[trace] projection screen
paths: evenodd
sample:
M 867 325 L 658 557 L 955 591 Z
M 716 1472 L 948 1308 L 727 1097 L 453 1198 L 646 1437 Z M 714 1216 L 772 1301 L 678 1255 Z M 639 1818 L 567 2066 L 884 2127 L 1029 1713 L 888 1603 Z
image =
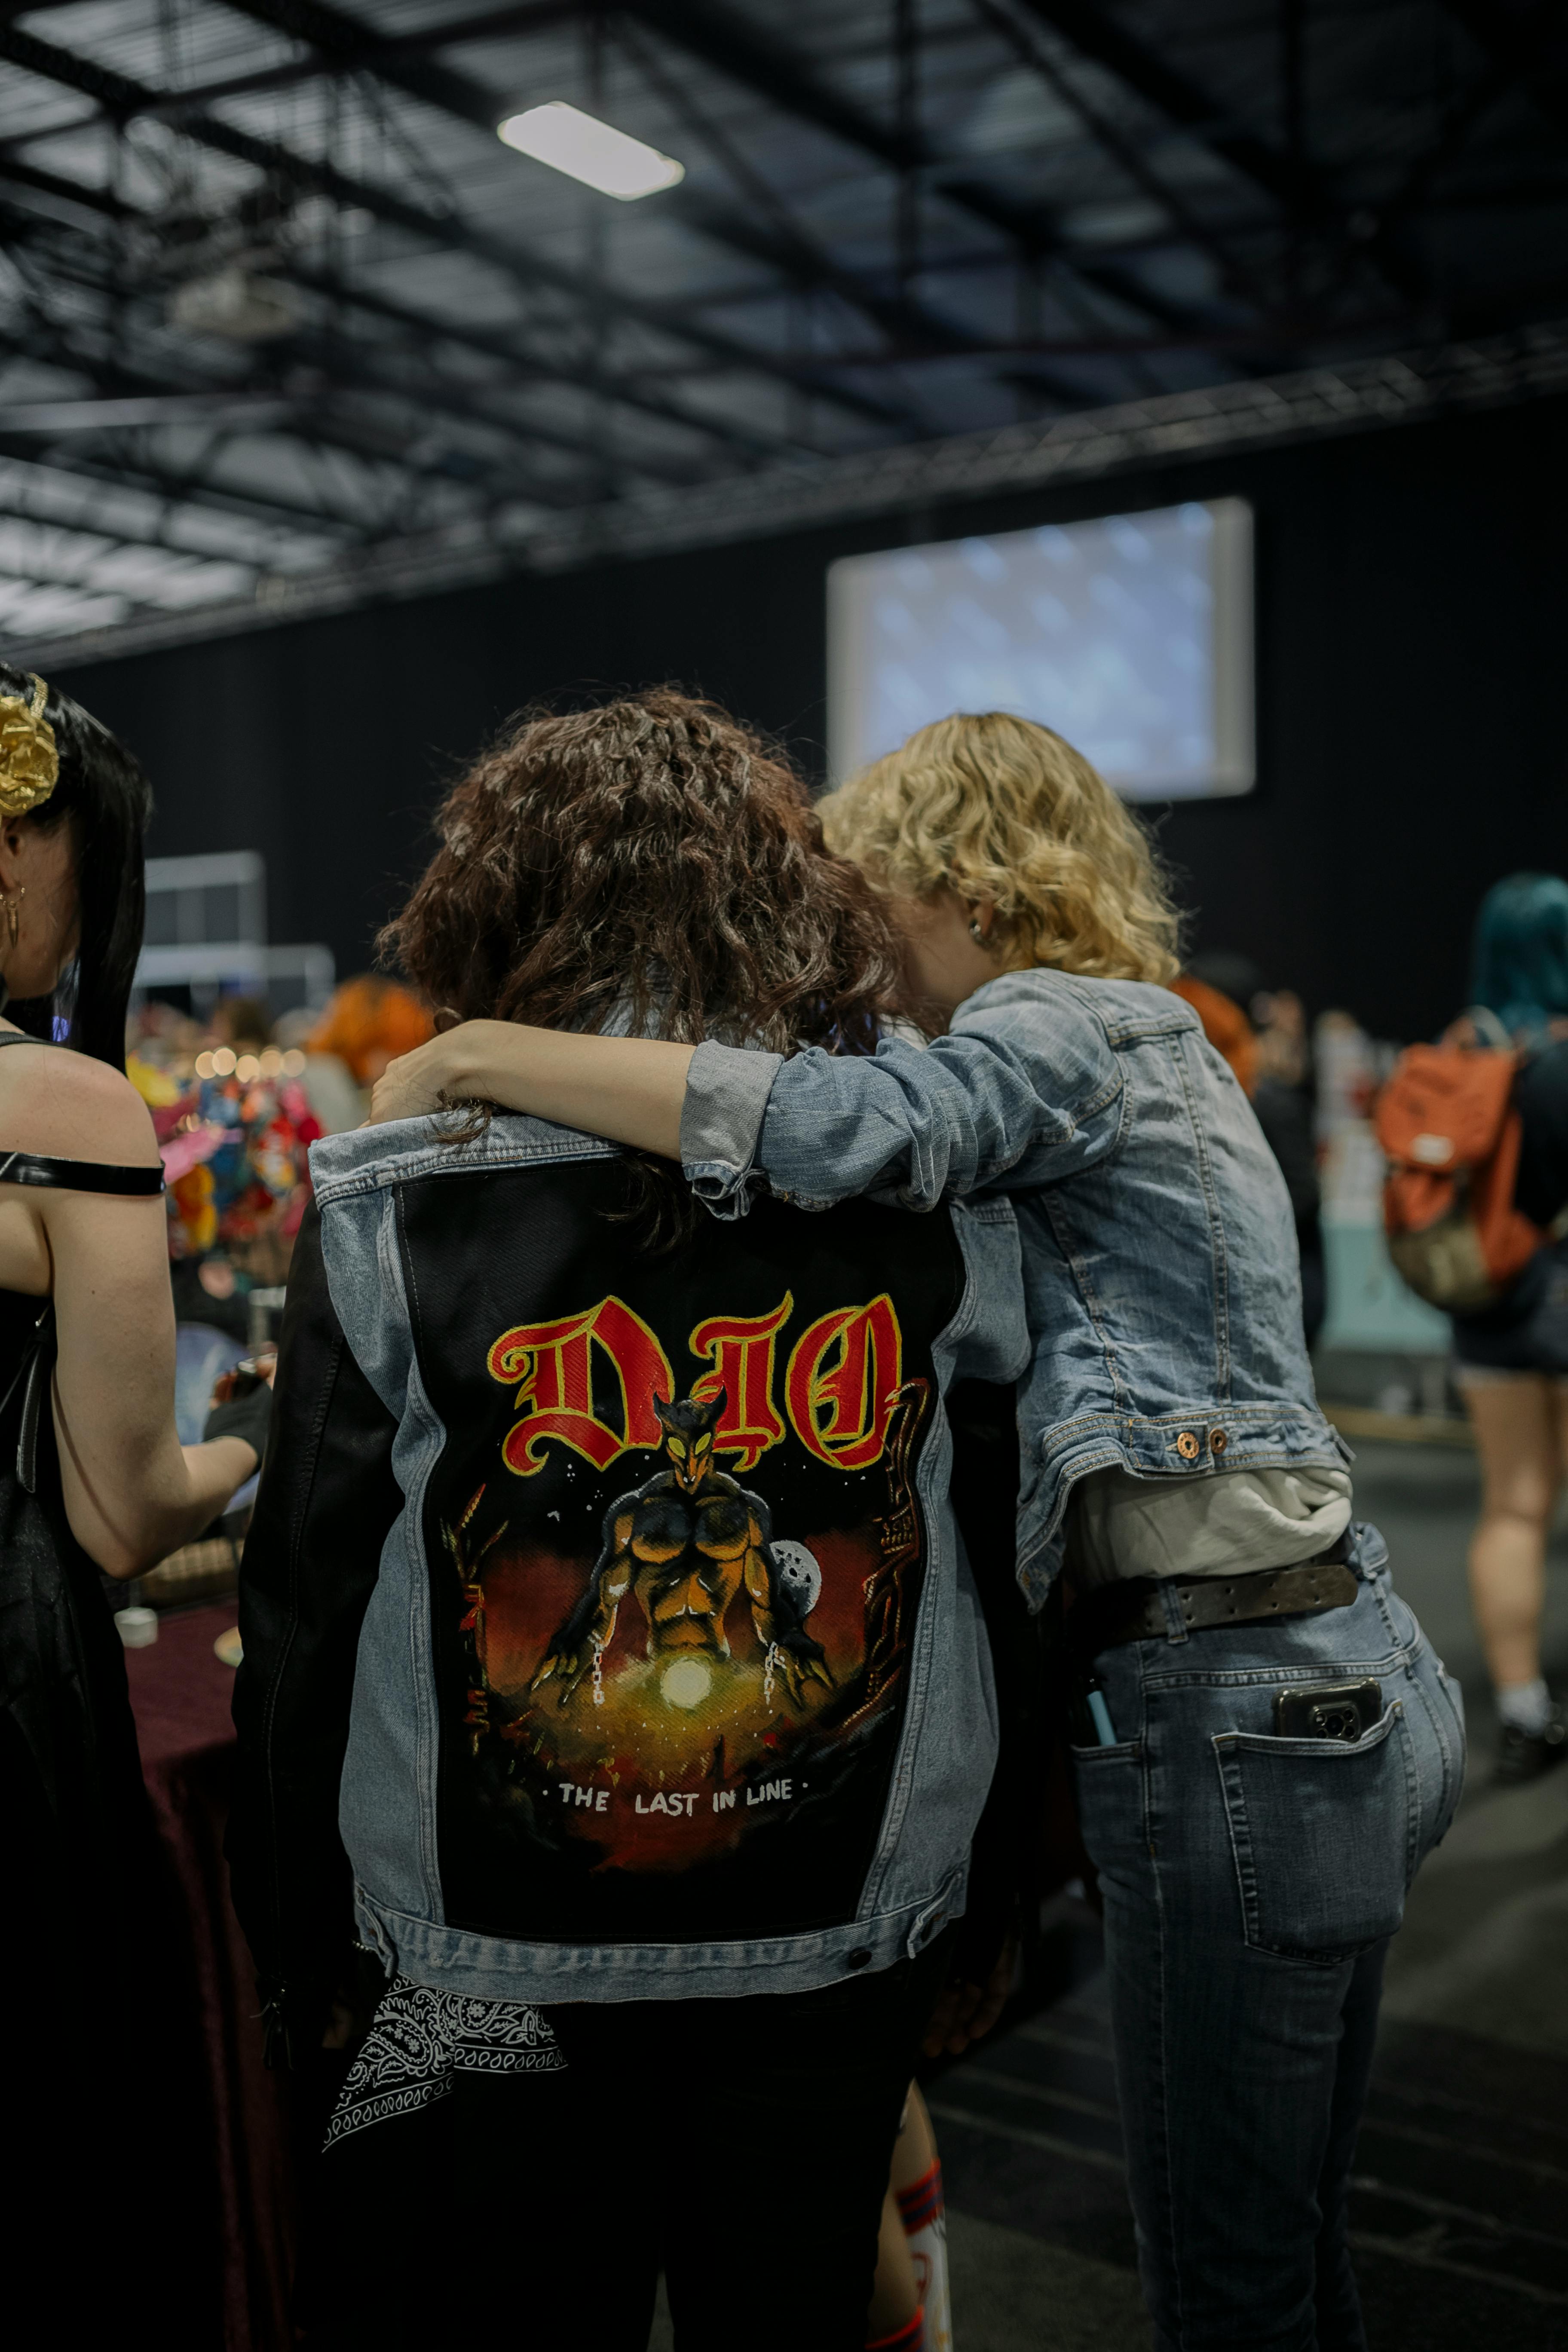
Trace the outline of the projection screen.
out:
M 1191 798 L 1247 793 L 1255 784 L 1251 506 L 1240 499 L 1223 499 L 1068 524 L 908 547 L 840 560 L 828 570 L 829 762 L 836 782 L 897 746 L 914 730 L 952 710 L 1005 709 L 1044 722 L 1072 741 L 1129 800 Z

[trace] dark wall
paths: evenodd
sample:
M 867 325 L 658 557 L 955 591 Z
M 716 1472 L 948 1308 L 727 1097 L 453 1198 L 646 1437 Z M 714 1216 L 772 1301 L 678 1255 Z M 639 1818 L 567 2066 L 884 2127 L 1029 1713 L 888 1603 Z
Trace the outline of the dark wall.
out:
M 127 738 L 150 767 L 160 803 L 152 846 L 159 855 L 258 845 L 268 858 L 272 937 L 328 941 L 345 973 L 366 964 L 374 932 L 426 854 L 428 814 L 445 776 L 511 710 L 531 698 L 672 677 L 700 687 L 789 741 L 817 773 L 825 720 L 824 566 L 838 553 L 1228 493 L 1251 498 L 1258 515 L 1259 786 L 1248 799 L 1176 806 L 1158 817 L 1196 945 L 1240 947 L 1315 1007 L 1346 1004 L 1383 1035 L 1427 1033 L 1463 999 L 1469 919 L 1486 884 L 1524 865 L 1568 870 L 1563 677 L 1568 499 L 1560 454 L 1568 400 L 1511 411 L 1168 470 L 1052 495 L 998 500 L 446 595 L 75 670 L 59 680 Z

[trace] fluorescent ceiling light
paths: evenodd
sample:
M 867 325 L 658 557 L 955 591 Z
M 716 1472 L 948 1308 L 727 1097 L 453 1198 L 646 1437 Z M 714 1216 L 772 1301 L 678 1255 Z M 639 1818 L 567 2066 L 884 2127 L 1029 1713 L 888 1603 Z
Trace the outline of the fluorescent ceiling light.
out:
M 540 105 L 500 123 L 499 135 L 508 145 L 601 192 L 626 202 L 676 184 L 684 177 L 684 165 L 562 100 Z

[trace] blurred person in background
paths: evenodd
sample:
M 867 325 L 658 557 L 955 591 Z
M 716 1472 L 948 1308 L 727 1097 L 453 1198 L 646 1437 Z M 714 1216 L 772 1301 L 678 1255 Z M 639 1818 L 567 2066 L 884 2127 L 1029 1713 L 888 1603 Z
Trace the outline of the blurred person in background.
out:
M 129 2226 L 131 2184 L 158 2169 L 155 2069 L 163 1983 L 153 1900 L 159 1868 L 120 1642 L 100 1577 L 132 1578 L 205 1530 L 258 1465 L 268 1405 L 266 1389 L 210 1416 L 207 1444 L 181 1447 L 174 1419 L 174 1340 L 160 1154 L 148 1110 L 124 1074 L 127 1003 L 142 940 L 148 781 L 124 747 L 76 703 L 29 674 L 0 663 L 0 1873 L 8 1922 L 0 1944 L 0 1984 L 12 2032 L 6 2075 L 7 2220 L 16 2232 L 5 2282 L 12 2309 L 80 2315 L 96 2290 L 79 2261 L 89 2241 L 111 2284 L 114 2310 L 160 2267 L 105 2207 L 117 2199 Z M 47 2332 L 77 2340 L 63 2316 Z
M 1468 1553 L 1472 1599 L 1501 1724 L 1500 1780 L 1530 1780 L 1559 1760 L 1568 1748 L 1568 1726 L 1542 1675 L 1541 1648 L 1547 1538 L 1568 1455 L 1568 1239 L 1557 1229 L 1568 1206 L 1568 881 L 1554 876 L 1521 872 L 1495 884 L 1480 903 L 1474 938 L 1470 1010 L 1449 1030 L 1444 1043 L 1512 1048 L 1521 1062 L 1512 1097 L 1523 1128 L 1513 1202 L 1549 1236 L 1501 1300 L 1479 1313 L 1453 1316 L 1458 1381 L 1475 1431 L 1482 1475 L 1482 1507 Z
M 212 1043 L 230 1045 L 237 1055 L 259 1054 L 269 1043 L 272 1024 L 269 1007 L 261 998 L 241 994 L 220 995 L 213 1013 L 210 1031 Z
M 428 1040 L 435 1032 L 430 1014 L 409 990 L 386 977 L 367 973 L 341 983 L 303 1043 L 307 1058 L 301 1084 L 322 1132 L 330 1135 L 357 1127 L 368 1113 L 371 1090 L 392 1060 Z
M 1261 970 L 1246 956 L 1228 950 L 1215 950 L 1193 957 L 1173 986 L 1196 1010 L 1209 1041 L 1223 1055 L 1247 1097 L 1283 1177 L 1290 1201 L 1300 1259 L 1303 1324 L 1309 1349 L 1314 1345 L 1327 1313 L 1326 1278 L 1310 1057 L 1303 1007 L 1294 992 L 1267 989 Z

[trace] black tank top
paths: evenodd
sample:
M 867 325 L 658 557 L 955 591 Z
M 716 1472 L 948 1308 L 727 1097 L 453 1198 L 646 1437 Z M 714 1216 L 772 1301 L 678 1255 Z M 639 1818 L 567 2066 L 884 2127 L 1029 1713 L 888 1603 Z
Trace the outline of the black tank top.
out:
M 161 1893 L 167 1876 L 142 1780 L 123 1653 L 102 1577 L 73 1536 L 65 1512 L 48 1387 L 55 1352 L 52 1301 L 0 1288 L 0 1902 L 5 1906 L 6 1933 L 0 1940 L 0 2015 L 44 2044 L 38 2063 L 26 2051 L 7 2079 L 7 2128 L 22 2146 L 68 2154 L 82 2116 L 103 2133 L 110 2164 L 159 2163 L 157 2111 L 172 2097 L 177 2116 L 184 2053 L 164 2022 L 159 1982 L 184 1983 Z M 162 1170 L 0 1151 L 0 1181 L 120 1195 L 151 1195 L 163 1190 Z M 53 2236 L 39 2236 L 38 2279 L 58 2284 Z M 0 1045 L 44 1042 L 0 1030 Z
M 112 1948 L 118 1902 L 132 1900 L 137 1872 L 146 1873 L 150 1832 L 121 1644 L 98 1570 L 75 1539 L 66 1517 L 48 1391 L 55 1353 L 52 1301 L 0 1287 L 0 1887 L 37 1961 L 37 1985 L 47 1986 L 52 1968 L 73 1979 L 85 1955 Z M 121 1195 L 150 1195 L 163 1191 L 163 1170 L 0 1151 L 0 1181 Z M 47 1042 L 0 1030 L 0 1046 Z

